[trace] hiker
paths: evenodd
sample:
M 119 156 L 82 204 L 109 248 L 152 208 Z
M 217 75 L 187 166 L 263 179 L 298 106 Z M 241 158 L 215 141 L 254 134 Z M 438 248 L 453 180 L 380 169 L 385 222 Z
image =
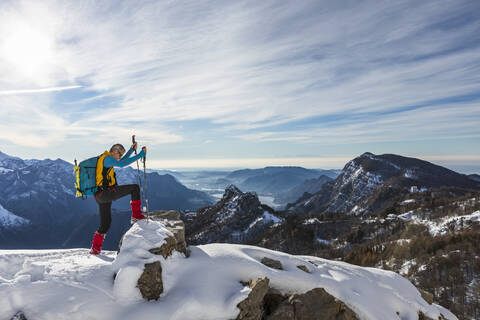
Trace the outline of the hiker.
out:
M 116 176 L 114 171 L 114 167 L 124 167 L 132 163 L 138 159 L 146 156 L 146 147 L 144 146 L 139 154 L 129 158 L 133 151 L 137 150 L 137 144 L 135 141 L 129 150 L 125 155 L 125 148 L 120 144 L 114 144 L 109 151 L 105 151 L 98 159 L 96 169 L 96 185 L 99 189 L 95 192 L 94 197 L 99 206 L 100 226 L 94 234 L 92 245 L 90 253 L 94 255 L 100 254 L 102 245 L 106 234 L 111 224 L 111 208 L 112 202 L 129 194 L 131 195 L 131 199 L 130 203 L 132 211 L 131 221 L 132 223 L 145 218 L 141 210 L 140 188 L 138 184 L 118 185 L 116 181 Z

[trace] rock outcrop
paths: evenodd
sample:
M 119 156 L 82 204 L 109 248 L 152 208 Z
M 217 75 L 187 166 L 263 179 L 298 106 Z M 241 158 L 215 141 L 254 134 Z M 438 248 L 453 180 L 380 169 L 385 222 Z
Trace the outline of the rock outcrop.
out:
M 180 218 L 179 212 L 170 210 L 171 211 L 154 211 L 149 213 L 149 221 L 144 222 L 155 221 L 162 222 L 162 226 L 166 228 L 168 231 L 161 246 L 149 248 L 148 251 L 154 255 L 159 255 L 166 259 L 175 251 L 183 253 L 187 258 L 189 254 L 185 240 L 185 229 L 183 221 Z M 143 271 L 137 282 L 137 286 L 140 291 L 143 298 L 147 300 L 158 300 L 163 292 L 162 268 L 160 260 L 144 264 Z M 125 234 L 120 241 L 118 252 L 120 253 Z
M 176 211 L 172 210 L 159 210 L 157 211 L 153 211 L 149 213 L 149 219 L 156 221 L 160 221 L 164 222 L 165 226 L 173 235 L 168 237 L 165 239 L 167 243 L 158 248 L 153 248 L 149 250 L 152 254 L 161 255 L 166 258 L 175 250 L 179 252 L 183 253 L 188 256 L 187 246 L 185 239 L 185 227 L 184 223 L 180 218 L 180 213 Z M 118 248 L 118 252 L 120 252 L 123 240 L 123 235 L 120 240 Z
M 266 257 L 264 257 L 263 259 L 262 257 L 261 263 L 269 267 L 274 269 L 283 270 L 283 267 L 280 261 Z
M 251 291 L 246 299 L 239 303 L 237 306 L 240 310 L 240 314 L 238 315 L 237 320 L 252 320 L 261 319 L 264 312 L 264 298 L 269 289 L 269 278 L 258 278 L 249 282 L 248 286 L 251 288 Z
M 184 253 L 187 257 L 188 255 L 187 247 L 185 239 L 185 226 L 183 222 L 180 218 L 180 213 L 171 209 L 170 211 L 155 211 L 151 212 L 149 217 L 154 220 L 164 221 L 166 227 L 169 231 L 173 233 L 173 237 L 169 237 L 165 240 L 168 242 L 159 248 L 153 248 L 149 250 L 152 254 L 162 255 L 166 259 L 175 250 L 179 252 Z
M 241 310 L 236 320 L 259 320 L 263 319 L 270 320 L 317 320 L 321 314 L 321 320 L 358 320 L 356 314 L 342 302 L 329 294 L 322 288 L 316 288 L 302 294 L 282 295 L 278 290 L 269 287 L 269 278 L 258 278 L 249 282 L 248 285 L 251 289 L 248 297 L 236 306 Z
M 266 319 L 269 320 L 295 320 L 299 319 L 306 320 L 314 320 L 319 319 L 319 314 L 323 320 L 353 320 L 358 319 L 353 311 L 347 307 L 344 303 L 335 298 L 329 294 L 322 288 L 315 288 L 305 293 L 292 295 L 283 301 Z
M 185 214 L 184 218 L 187 225 L 187 239 L 191 245 L 197 245 L 217 242 L 226 243 L 245 243 L 249 240 L 257 237 L 267 231 L 272 225 L 284 219 L 277 216 L 273 209 L 261 203 L 256 193 L 252 192 L 243 192 L 234 185 L 231 185 L 226 188 L 222 199 L 214 205 L 198 209 L 195 213 Z

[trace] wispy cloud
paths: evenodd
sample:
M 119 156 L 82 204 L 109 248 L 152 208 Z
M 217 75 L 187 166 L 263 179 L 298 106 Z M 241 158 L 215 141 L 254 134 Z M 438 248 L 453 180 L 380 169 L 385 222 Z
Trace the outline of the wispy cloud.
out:
M 312 1 L 296 2 L 260 1 L 183 1 L 93 2 L 86 6 L 79 2 L 56 1 L 48 2 L 10 2 L 0 5 L 4 15 L 0 27 L 0 49 L 1 95 L 8 99 L 0 100 L 4 118 L 0 123 L 2 132 L 9 128 L 9 124 L 23 117 L 27 109 L 36 111 L 30 124 L 17 129 L 16 135 L 41 136 L 45 141 L 59 137 L 83 139 L 92 136 L 99 142 L 127 136 L 136 126 L 150 143 L 184 142 L 192 140 L 189 128 L 178 129 L 181 121 L 202 120 L 209 124 L 199 141 L 230 139 L 232 145 L 236 141 L 306 143 L 322 141 L 327 144 L 469 137 L 479 137 L 478 99 L 480 95 L 480 22 L 474 15 L 480 10 L 478 1 L 458 1 L 346 2 Z M 34 87 L 75 89 L 79 86 L 96 97 L 72 95 L 72 100 L 59 106 L 53 89 L 50 98 L 14 100 L 16 94 L 38 93 L 22 89 Z M 30 56 L 18 58 L 2 44 L 6 38 L 20 50 L 30 46 L 7 36 L 13 27 L 24 30 L 20 35 L 34 37 L 42 55 L 24 64 Z M 444 103 L 454 97 L 471 97 L 459 103 Z M 116 105 L 103 104 L 103 97 L 115 97 Z M 54 117 L 55 127 L 42 125 L 50 117 Z M 95 104 L 95 108 L 78 110 L 86 103 Z M 338 118 L 336 124 L 323 119 L 329 117 Z M 320 119 L 303 127 L 301 122 Z M 11 143 L 22 143 L 17 139 L 10 138 Z
M 0 95 L 17 95 L 24 94 L 37 93 L 54 92 L 68 90 L 75 89 L 83 87 L 81 86 L 75 85 L 77 86 L 56 87 L 45 88 L 35 89 L 28 89 L 14 90 L 10 90 L 0 91 Z

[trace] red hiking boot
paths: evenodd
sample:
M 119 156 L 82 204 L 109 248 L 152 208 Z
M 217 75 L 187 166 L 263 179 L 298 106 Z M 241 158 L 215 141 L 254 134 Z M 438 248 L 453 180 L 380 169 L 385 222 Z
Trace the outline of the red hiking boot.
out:
M 103 243 L 105 235 L 106 234 L 101 234 L 97 232 L 95 232 L 92 243 L 92 247 L 90 253 L 90 254 L 97 255 L 101 253 L 101 247 Z
M 142 212 L 141 207 L 141 200 L 133 200 L 135 201 L 131 201 L 130 204 L 132 209 L 131 224 L 133 224 L 139 220 L 145 219 L 145 217 Z

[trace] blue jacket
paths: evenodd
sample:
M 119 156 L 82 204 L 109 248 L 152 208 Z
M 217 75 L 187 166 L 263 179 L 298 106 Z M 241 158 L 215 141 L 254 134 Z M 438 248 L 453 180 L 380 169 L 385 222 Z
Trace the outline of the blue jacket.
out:
M 135 156 L 129 158 L 133 151 L 134 151 L 133 148 L 129 148 L 131 149 L 119 160 L 117 160 L 111 156 L 106 156 L 104 159 L 104 167 L 110 168 L 111 167 L 124 167 L 129 165 L 134 162 L 138 159 L 145 157 L 145 153 L 143 150 Z

